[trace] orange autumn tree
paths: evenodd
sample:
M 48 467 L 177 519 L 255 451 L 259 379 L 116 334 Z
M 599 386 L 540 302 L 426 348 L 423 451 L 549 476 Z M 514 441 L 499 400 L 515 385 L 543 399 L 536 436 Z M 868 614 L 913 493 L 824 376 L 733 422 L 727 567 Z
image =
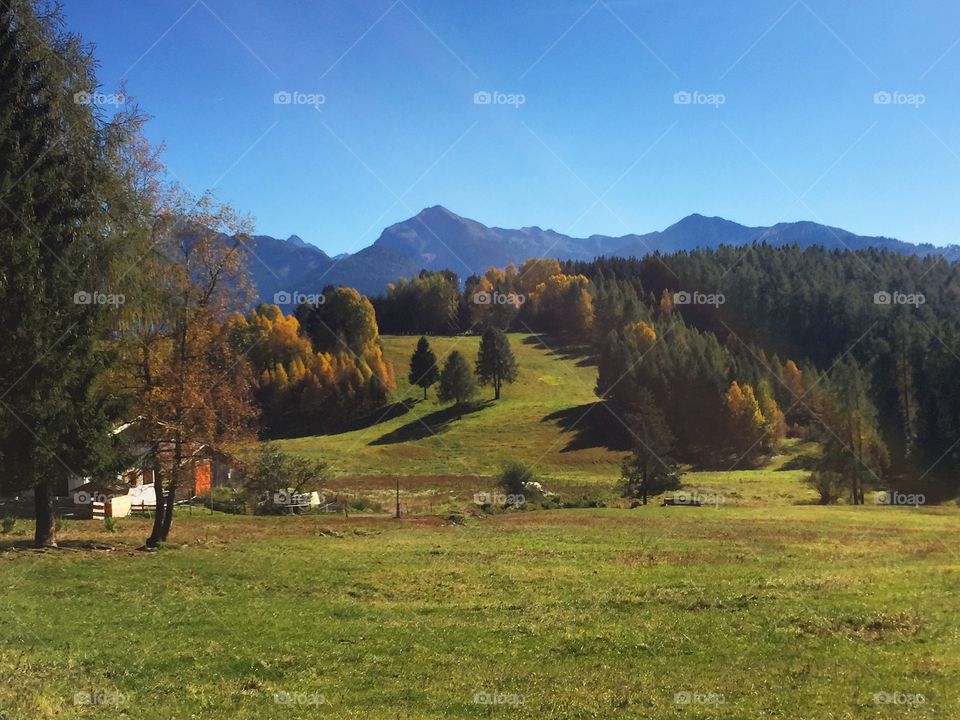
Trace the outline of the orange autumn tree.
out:
M 730 426 L 733 444 L 738 453 L 745 453 L 751 458 L 759 453 L 759 441 L 763 436 L 763 429 L 764 419 L 753 389 L 749 384 L 740 384 L 733 380 L 726 394 L 726 404 L 731 420 Z
M 785 419 L 774 398 L 768 380 L 762 380 L 758 387 L 759 400 L 751 384 L 732 382 L 725 396 L 726 405 L 730 416 L 732 441 L 736 451 L 752 459 L 763 451 L 772 451 L 777 447 L 785 435 L 786 427 Z
M 590 281 L 583 275 L 554 274 L 539 284 L 527 299 L 529 310 L 538 329 L 543 329 L 553 334 L 564 335 L 573 340 L 586 341 L 590 336 L 594 318 L 593 300 L 590 290 Z
M 266 434 L 308 431 L 332 427 L 355 418 L 383 404 L 395 387 L 393 369 L 383 355 L 375 318 L 368 300 L 349 288 L 327 288 L 324 305 L 313 307 L 301 306 L 295 315 L 285 316 L 277 306 L 261 305 L 245 317 L 237 313 L 230 319 L 230 331 L 235 347 L 250 347 L 248 355 L 258 380 L 257 399 L 263 413 L 263 423 Z M 317 310 L 328 304 L 332 312 Z M 305 320 L 305 328 L 297 315 Z
M 245 244 L 250 223 L 208 195 L 197 199 L 177 190 L 167 198 L 168 203 L 158 208 L 152 223 L 150 242 L 136 269 L 146 286 L 124 310 L 123 322 L 118 331 L 118 357 L 113 385 L 128 397 L 129 415 L 136 420 L 132 431 L 141 443 L 152 448 L 157 511 L 147 547 L 155 547 L 169 537 L 177 492 L 190 481 L 189 455 L 200 445 L 223 445 L 252 436 L 256 410 L 253 401 L 253 382 L 245 351 L 232 345 L 226 325 L 230 312 L 249 303 L 252 293 L 247 271 L 249 259 Z
M 120 306 L 108 345 L 114 360 L 100 384 L 114 406 L 116 418 L 127 421 L 124 437 L 149 450 L 143 460 L 153 464 L 157 509 L 147 547 L 155 547 L 169 537 L 178 490 L 186 488 L 192 472 L 188 458 L 202 444 L 223 446 L 251 436 L 257 410 L 253 403 L 253 380 L 244 350 L 231 345 L 225 324 L 231 312 L 249 305 L 253 294 L 247 272 L 250 260 L 246 245 L 252 223 L 208 194 L 196 198 L 168 179 L 161 158 L 162 148 L 152 148 L 142 132 L 144 118 L 135 111 L 121 123 L 112 126 L 107 151 L 118 182 L 110 186 L 108 213 L 122 241 L 124 261 L 110 283 L 124 293 L 127 301 Z

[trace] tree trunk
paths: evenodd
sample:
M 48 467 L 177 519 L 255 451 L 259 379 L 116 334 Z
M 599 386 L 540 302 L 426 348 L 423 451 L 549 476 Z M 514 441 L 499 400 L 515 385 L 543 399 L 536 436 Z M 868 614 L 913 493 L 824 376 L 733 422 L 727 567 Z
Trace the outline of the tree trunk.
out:
M 48 481 L 44 479 L 34 486 L 35 520 L 35 531 L 34 546 L 38 548 L 45 547 L 57 547 L 54 524 L 52 494 Z
M 183 471 L 182 462 L 182 442 L 178 434 L 174 444 L 174 467 L 169 490 L 164 508 L 164 515 L 161 530 L 161 540 L 166 542 L 170 532 L 173 516 L 176 491 L 179 486 L 179 481 Z
M 178 486 L 177 478 L 177 473 L 174 473 L 167 493 L 165 505 L 163 506 L 160 536 L 161 541 L 166 542 L 170 532 L 172 521 L 176 491 Z
M 150 548 L 154 548 L 158 546 L 162 539 L 162 527 L 164 512 L 164 502 L 165 498 L 161 471 L 161 467 L 158 457 L 154 462 L 154 476 L 155 500 L 154 520 L 151 535 L 146 541 L 145 545 Z
M 173 481 L 167 494 L 166 502 L 163 511 L 163 517 L 161 527 L 161 541 L 166 542 L 170 532 L 172 520 L 177 483 Z
M 495 400 L 499 400 L 500 398 L 501 384 L 499 381 L 495 381 L 494 385 L 495 391 Z
M 642 467 L 642 499 L 643 505 L 648 505 L 648 471 L 647 462 L 645 458 Z

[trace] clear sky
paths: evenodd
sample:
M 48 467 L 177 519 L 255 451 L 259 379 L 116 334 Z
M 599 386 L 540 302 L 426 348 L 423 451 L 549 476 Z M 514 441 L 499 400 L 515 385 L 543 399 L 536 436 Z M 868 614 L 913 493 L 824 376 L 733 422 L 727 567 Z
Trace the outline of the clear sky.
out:
M 960 242 L 960 8 L 956 0 L 743 0 L 576 0 L 64 0 L 68 26 L 96 45 L 104 93 L 113 92 L 124 78 L 129 92 L 153 118 L 148 135 L 166 146 L 170 170 L 195 192 L 215 185 L 219 196 L 255 217 L 258 232 L 283 237 L 295 233 L 333 254 L 358 249 L 375 240 L 382 228 L 436 203 L 487 224 L 510 228 L 533 224 L 578 236 L 659 230 L 691 212 L 721 216 L 752 226 L 805 218 L 868 234 L 939 244 Z M 300 93 L 290 104 L 275 103 L 276 92 Z M 475 92 L 497 93 L 489 103 L 475 102 Z

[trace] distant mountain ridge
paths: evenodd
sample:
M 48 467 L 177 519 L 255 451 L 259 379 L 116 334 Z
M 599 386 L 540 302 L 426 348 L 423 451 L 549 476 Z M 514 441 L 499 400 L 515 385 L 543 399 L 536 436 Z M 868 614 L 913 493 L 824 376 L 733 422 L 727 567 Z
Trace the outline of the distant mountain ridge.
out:
M 353 254 L 342 254 L 334 258 L 295 235 L 285 240 L 263 235 L 254 237 L 251 272 L 260 298 L 272 303 L 276 292 L 315 294 L 328 285 L 347 285 L 369 295 L 383 292 L 389 283 L 416 275 L 422 269 L 435 270 L 450 269 L 462 277 L 483 272 L 490 266 L 501 267 L 533 257 L 548 257 L 563 260 L 590 260 L 599 256 L 642 256 L 656 251 L 666 253 L 729 245 L 764 243 L 775 246 L 796 245 L 803 247 L 818 245 L 830 249 L 880 248 L 907 255 L 958 257 L 959 246 L 938 247 L 928 244 L 913 244 L 887 237 L 860 236 L 846 230 L 807 221 L 781 223 L 768 227 L 750 227 L 719 217 L 692 214 L 661 231 L 615 237 L 600 235 L 578 238 L 533 226 L 516 229 L 494 228 L 456 214 L 439 205 L 424 209 L 413 217 L 385 228 L 373 244 Z

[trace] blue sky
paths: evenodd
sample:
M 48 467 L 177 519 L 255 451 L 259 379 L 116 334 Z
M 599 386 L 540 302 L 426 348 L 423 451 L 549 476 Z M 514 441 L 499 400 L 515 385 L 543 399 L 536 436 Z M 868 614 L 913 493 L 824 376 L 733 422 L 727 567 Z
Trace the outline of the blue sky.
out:
M 166 161 L 173 174 L 197 192 L 215 185 L 218 195 L 254 217 L 258 232 L 283 237 L 295 233 L 332 254 L 359 249 L 375 240 L 382 228 L 435 203 L 493 226 L 539 225 L 577 236 L 658 230 L 695 211 L 753 225 L 808 219 L 867 233 L 938 244 L 960 243 L 960 5 L 953 1 L 750 0 L 742 2 L 656 0 L 451 2 L 447 0 L 142 0 L 64 0 L 68 26 L 96 45 L 103 92 L 112 92 L 124 78 L 129 92 L 150 115 L 149 137 L 167 146 Z M 276 92 L 302 93 L 291 104 L 275 104 Z M 475 102 L 475 92 L 499 93 L 489 104 Z

